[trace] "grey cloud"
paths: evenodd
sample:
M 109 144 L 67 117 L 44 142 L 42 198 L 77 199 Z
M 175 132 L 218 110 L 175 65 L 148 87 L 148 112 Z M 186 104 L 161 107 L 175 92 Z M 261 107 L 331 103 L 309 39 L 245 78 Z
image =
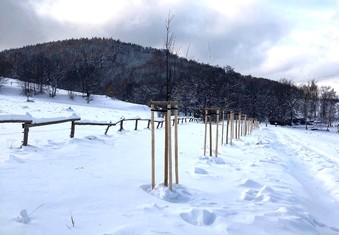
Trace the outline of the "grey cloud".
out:
M 199 28 L 198 32 L 191 31 L 189 27 L 186 30 L 186 40 L 193 39 L 195 48 L 199 58 L 207 58 L 210 56 L 213 58 L 214 64 L 218 64 L 221 66 L 230 65 L 238 69 L 243 70 L 257 66 L 265 60 L 267 50 L 271 48 L 276 42 L 280 40 L 289 29 L 289 25 L 280 18 L 272 16 L 271 13 L 260 7 L 254 9 L 245 9 L 242 13 L 241 19 L 231 21 L 218 12 L 194 11 L 201 13 L 193 16 L 198 19 L 195 28 Z M 210 45 L 211 51 L 209 56 L 208 45 Z M 215 26 L 219 28 L 214 30 Z
M 140 45 L 160 48 L 164 47 L 165 23 L 169 10 L 174 16 L 172 23 L 172 31 L 176 37 L 176 47 L 181 49 L 181 54 L 184 55 L 190 43 L 189 57 L 193 57 L 196 61 L 222 66 L 230 65 L 238 72 L 255 76 L 261 76 L 273 79 L 300 77 L 301 73 L 318 76 L 339 73 L 335 62 L 321 65 L 315 63 L 306 52 L 298 58 L 291 58 L 287 61 L 283 61 L 274 71 L 262 71 L 258 70 L 266 61 L 268 52 L 287 38 L 292 31 L 296 29 L 298 9 L 302 9 L 302 13 L 312 12 L 318 9 L 333 9 L 333 6 L 337 6 L 335 0 L 302 0 L 298 1 L 288 0 L 279 0 L 275 1 L 263 0 L 255 5 L 242 9 L 239 15 L 235 18 L 229 18 L 215 10 L 207 9 L 203 2 L 194 0 L 186 0 L 172 3 L 155 0 L 148 0 L 147 4 L 137 5 L 130 4 L 129 8 L 124 11 L 122 16 L 113 16 L 112 20 L 101 26 L 74 24 L 64 24 L 46 16 L 37 15 L 28 0 L 15 1 L 9 0 L 0 0 L 0 50 L 48 41 L 84 37 L 111 37 L 122 41 L 135 43 Z M 302 17 L 301 22 L 306 19 Z
M 0 50 L 8 49 L 50 41 L 60 40 L 69 38 L 103 36 L 107 36 L 106 34 L 99 30 L 91 28 L 86 25 L 80 25 L 68 24 L 60 22 L 48 17 L 38 15 L 35 11 L 29 0 L 22 0 L 18 1 L 8 0 L 0 0 Z
M 1 32 L 0 48 L 4 48 L 15 47 L 19 45 L 25 45 L 39 41 L 44 41 L 46 38 L 42 29 L 43 25 L 40 19 L 35 15 L 33 10 L 29 8 L 29 4 L 25 1 L 21 1 L 1 0 L 0 3 L 0 34 Z
M 130 7 L 124 18 L 120 22 L 106 25 L 106 29 L 113 38 L 118 38 L 122 40 L 136 43 L 146 46 L 153 46 L 162 47 L 165 34 L 165 20 L 169 10 L 174 14 L 174 18 L 172 22 L 172 31 L 176 37 L 176 47 L 182 47 L 183 55 L 187 49 L 187 45 L 191 42 L 190 55 L 199 61 L 208 63 L 210 55 L 212 59 L 212 64 L 217 64 L 221 66 L 231 65 L 231 66 L 241 70 L 257 66 L 265 60 L 266 51 L 278 41 L 288 29 L 289 26 L 281 18 L 273 16 L 262 8 L 252 9 L 244 9 L 242 19 L 238 21 L 233 20 L 231 21 L 220 13 L 211 10 L 207 10 L 205 6 L 197 3 L 197 1 L 189 0 L 182 2 L 171 9 L 165 9 L 155 3 L 151 3 L 152 8 L 147 7 L 140 9 Z M 209 44 L 211 50 L 209 53 Z

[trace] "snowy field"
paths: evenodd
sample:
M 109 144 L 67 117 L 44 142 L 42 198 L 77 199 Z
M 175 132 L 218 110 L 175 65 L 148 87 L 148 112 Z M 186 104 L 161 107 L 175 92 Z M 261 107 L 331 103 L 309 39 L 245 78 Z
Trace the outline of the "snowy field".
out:
M 69 139 L 70 123 L 30 128 L 28 146 L 20 148 L 23 136 L 21 124 L 0 123 L 0 235 L 57 235 L 66 234 L 95 235 L 190 234 L 194 235 L 233 234 L 276 234 L 339 235 L 339 135 L 334 131 L 308 131 L 301 128 L 262 126 L 250 135 L 234 141 L 232 146 L 220 145 L 218 158 L 203 156 L 204 123 L 183 123 L 179 125 L 179 153 L 180 185 L 175 185 L 173 192 L 162 186 L 164 129 L 156 130 L 156 176 L 157 188 L 150 190 L 151 177 L 151 131 L 147 128 L 147 122 L 140 122 L 138 130 L 134 132 L 134 122 L 124 125 L 125 131 L 119 132 L 117 127 L 112 127 L 105 136 L 105 127 L 95 126 L 76 126 L 75 138 Z M 46 96 L 34 97 L 34 102 L 26 102 L 26 97 L 20 96 L 15 80 L 10 80 L 0 91 L 0 115 L 30 115 L 35 119 L 78 116 L 85 120 L 114 122 L 122 118 L 150 118 L 149 107 L 111 100 L 97 95 L 89 105 L 79 96 L 70 101 L 65 94 L 60 93 L 53 99 Z

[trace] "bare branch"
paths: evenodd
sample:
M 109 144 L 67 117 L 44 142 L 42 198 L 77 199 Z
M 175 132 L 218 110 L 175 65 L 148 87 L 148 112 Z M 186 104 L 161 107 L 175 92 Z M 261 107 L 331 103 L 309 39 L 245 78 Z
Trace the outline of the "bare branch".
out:
M 172 53 L 174 49 L 175 40 L 175 36 L 174 35 L 171 31 L 171 23 L 174 17 L 174 15 L 171 15 L 170 11 L 167 18 L 165 21 L 166 34 L 165 43 L 165 48 L 168 52 Z

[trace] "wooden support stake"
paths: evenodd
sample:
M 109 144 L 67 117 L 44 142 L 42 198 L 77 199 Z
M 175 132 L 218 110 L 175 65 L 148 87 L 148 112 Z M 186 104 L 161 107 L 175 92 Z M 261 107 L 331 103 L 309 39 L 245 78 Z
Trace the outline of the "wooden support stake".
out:
M 175 121 L 175 174 L 176 184 L 179 184 L 179 174 L 178 151 L 178 121 Z M 178 105 L 174 105 L 175 110 L 174 111 L 175 119 L 178 120 Z
M 210 136 L 210 156 L 212 156 L 212 116 L 209 116 L 209 122 Z
M 173 181 L 172 172 L 172 149 L 171 142 L 172 144 L 171 137 L 171 104 L 168 104 L 167 107 L 167 116 L 168 120 L 167 124 L 168 128 L 168 135 L 167 139 L 168 143 L 168 162 L 169 180 L 169 186 L 171 192 L 172 190 L 172 185 Z
M 207 114 L 207 110 L 205 110 L 205 128 L 204 143 L 204 156 L 206 156 L 206 151 L 207 137 L 207 123 L 208 119 Z
M 231 123 L 230 136 L 230 145 L 232 145 L 232 143 L 234 132 L 234 114 L 231 110 L 230 115 L 230 123 L 231 121 L 230 125 Z
M 226 144 L 228 144 L 228 140 L 229 130 L 229 122 L 230 116 L 228 113 L 226 116 L 227 121 L 226 124 Z
M 165 140 L 164 146 L 165 144 L 164 159 L 164 186 L 168 186 L 168 155 L 169 151 L 168 140 L 168 117 L 167 112 L 164 117 L 165 119 L 165 136 L 164 140 Z
M 240 132 L 241 134 L 240 129 L 241 115 L 241 113 L 239 113 L 238 119 L 239 117 L 238 126 L 238 139 L 240 139 Z
M 151 111 L 151 121 L 150 119 L 151 125 L 151 177 L 152 191 L 155 187 L 155 133 L 154 116 L 154 111 Z M 154 110 L 154 104 L 151 104 L 151 110 Z M 149 123 L 148 124 L 149 126 Z
M 216 142 L 215 153 L 215 157 L 218 157 L 218 135 L 219 119 L 219 110 L 216 110 Z
M 172 149 L 172 137 L 171 128 L 172 124 L 171 115 L 172 107 L 175 111 L 174 112 L 175 117 L 173 123 L 175 130 L 174 136 L 175 140 L 174 146 L 175 150 L 175 171 L 176 183 L 179 183 L 178 165 L 178 126 L 179 122 L 178 115 L 178 107 L 177 102 L 161 101 L 151 101 L 151 108 L 152 114 L 151 118 L 152 132 L 152 188 L 154 188 L 155 182 L 155 169 L 154 171 L 155 166 L 154 161 L 155 163 L 155 138 L 154 133 L 155 129 L 154 122 L 154 115 L 155 109 L 155 105 L 165 107 L 165 109 L 161 111 L 165 113 L 164 117 L 164 121 L 158 121 L 158 127 L 164 123 L 165 123 L 165 137 L 164 166 L 164 186 L 169 186 L 170 190 L 173 191 L 173 172 Z
M 236 114 L 234 118 L 235 120 L 235 128 L 234 135 L 234 139 L 238 139 L 238 119 Z
M 240 116 L 240 129 L 239 127 L 240 133 L 240 137 L 243 136 L 244 124 L 244 119 L 243 121 L 242 116 Z
M 245 115 L 245 127 L 244 134 L 246 137 L 247 133 L 247 123 L 248 125 L 247 115 Z
M 223 142 L 224 134 L 224 119 L 225 113 L 223 110 L 222 115 L 222 131 L 221 140 L 221 144 L 225 143 Z

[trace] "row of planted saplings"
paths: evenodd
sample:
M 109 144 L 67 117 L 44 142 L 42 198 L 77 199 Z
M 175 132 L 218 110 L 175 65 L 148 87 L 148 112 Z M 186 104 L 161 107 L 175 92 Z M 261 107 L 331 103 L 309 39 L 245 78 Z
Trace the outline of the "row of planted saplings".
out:
M 151 141 L 152 139 L 151 148 L 151 185 L 152 191 L 155 187 L 155 131 L 155 121 L 154 112 L 163 112 L 164 114 L 165 123 L 164 166 L 164 178 L 163 185 L 168 187 L 172 191 L 173 180 L 172 171 L 174 165 L 175 177 L 175 183 L 179 185 L 178 154 L 178 103 L 173 101 L 150 101 L 151 111 Z M 216 129 L 215 158 L 218 154 L 218 145 L 219 127 L 220 121 L 222 126 L 221 137 L 221 144 L 232 144 L 233 139 L 238 139 L 242 136 L 251 134 L 253 130 L 259 128 L 259 124 L 257 120 L 246 115 L 242 115 L 241 113 L 235 113 L 232 111 L 222 111 L 218 108 L 205 108 L 205 127 L 204 150 L 204 155 L 206 155 L 207 135 L 209 131 L 210 151 L 210 156 L 212 156 L 212 122 L 215 121 L 216 125 Z M 171 128 L 171 113 L 174 112 L 174 136 L 172 135 Z M 172 139 L 174 139 L 174 164 L 172 160 Z M 219 119 L 221 114 L 221 120 Z
M 213 135 L 212 122 L 215 122 L 215 157 L 218 157 L 219 133 L 219 126 L 221 121 L 221 145 L 226 144 L 232 145 L 234 139 L 240 139 L 241 136 L 245 136 L 251 134 L 253 130 L 259 128 L 259 122 L 255 119 L 243 114 L 234 112 L 229 110 L 221 110 L 218 108 L 205 108 L 205 124 L 204 147 L 204 156 L 206 156 L 207 144 L 207 139 L 209 139 L 209 156 L 213 155 L 212 145 L 213 147 Z

